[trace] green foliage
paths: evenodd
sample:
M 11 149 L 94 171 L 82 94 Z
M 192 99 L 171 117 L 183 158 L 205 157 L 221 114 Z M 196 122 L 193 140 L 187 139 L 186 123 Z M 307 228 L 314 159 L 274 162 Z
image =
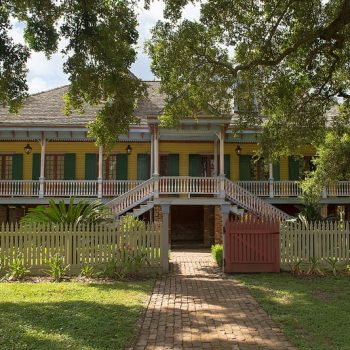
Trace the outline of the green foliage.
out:
M 58 282 L 62 280 L 62 279 L 66 274 L 66 273 L 69 268 L 69 266 L 64 266 L 62 256 L 61 258 L 59 254 L 55 254 L 48 262 L 49 269 L 47 270 L 47 274 L 54 279 L 54 281 Z
M 97 273 L 95 267 L 96 266 L 90 265 L 85 265 L 81 268 L 81 273 L 79 274 L 83 277 L 89 278 L 93 278 L 96 277 Z
M 299 146 L 311 143 L 317 147 L 323 143 L 328 127 L 337 130 L 349 124 L 350 112 L 350 72 L 348 68 L 350 61 L 350 3 L 346 0 L 269 1 L 265 0 L 208 1 L 166 0 L 165 20 L 158 22 L 152 32 L 152 38 L 147 45 L 147 50 L 152 59 L 152 72 L 161 79 L 162 91 L 167 95 L 163 119 L 169 125 L 172 118 L 177 120 L 186 116 L 196 117 L 207 113 L 224 117 L 232 114 L 233 103 L 238 111 L 234 123 L 234 129 L 239 131 L 248 126 L 263 124 L 263 134 L 260 141 L 264 159 L 272 160 L 293 153 Z M 182 13 L 184 6 L 192 2 L 201 4 L 199 20 L 183 20 Z M 338 116 L 337 108 L 326 116 L 326 112 L 339 104 L 341 112 Z
M 5 279 L 12 281 L 22 280 L 25 277 L 30 273 L 30 269 L 26 266 L 24 265 L 23 260 L 23 256 L 20 254 L 18 254 L 17 257 L 10 261 L 8 263 L 5 269 L 6 272 Z M 4 264 L 4 259 L 3 262 Z
M 110 212 L 108 207 L 107 207 L 98 200 L 90 202 L 85 200 L 81 200 L 74 204 L 75 198 L 71 197 L 68 205 L 65 204 L 64 200 L 60 200 L 57 205 L 53 199 L 49 199 L 49 206 L 47 207 L 42 205 L 29 209 L 29 211 L 21 220 L 21 225 L 39 224 L 43 223 L 64 224 L 93 224 L 101 222 L 110 218 Z
M 314 257 L 311 257 L 309 260 L 309 267 L 306 274 L 311 275 L 323 276 L 324 274 L 321 270 L 320 266 L 320 262 L 318 258 Z
M 119 222 L 119 227 L 122 232 L 128 232 L 134 230 L 140 230 L 145 228 L 145 222 L 139 219 L 134 217 L 131 215 L 126 215 L 122 217 Z
M 139 275 L 141 271 L 145 266 L 150 265 L 148 258 L 146 253 L 134 251 L 127 246 L 117 251 L 114 258 L 103 266 L 103 269 L 101 274 L 102 276 L 119 280 L 122 280 L 129 277 L 133 277 Z
M 138 121 L 132 116 L 137 99 L 144 95 L 145 86 L 128 71 L 137 56 L 135 48 L 138 39 L 137 24 L 135 11 L 137 2 L 128 0 L 110 1 L 99 0 L 89 1 L 22 1 L 13 0 L 2 2 L 0 12 L 0 35 L 1 41 L 0 60 L 1 64 L 0 85 L 0 103 L 9 106 L 10 111 L 17 111 L 27 96 L 26 65 L 31 50 L 43 52 L 48 56 L 58 51 L 58 40 L 64 39 L 61 43 L 66 45 L 61 52 L 65 58 L 64 71 L 69 77 L 70 85 L 65 99 L 66 105 L 65 110 L 68 115 L 74 110 L 83 111 L 87 105 L 99 106 L 96 120 L 89 125 L 89 132 L 96 140 L 97 144 L 105 144 L 107 152 L 120 134 L 127 132 L 130 123 Z M 15 44 L 10 34 L 12 27 L 10 19 L 18 20 L 24 24 L 24 33 L 25 45 Z
M 211 246 L 211 253 L 216 262 L 219 267 L 222 267 L 223 265 L 223 245 L 221 244 L 216 244 Z
M 302 268 L 303 260 L 301 259 L 296 262 L 292 264 L 290 264 L 291 272 L 293 275 L 298 276 L 302 275 L 303 271 Z
M 337 276 L 338 268 L 338 264 L 339 262 L 337 258 L 328 258 L 324 260 L 329 264 L 329 265 L 331 269 L 333 276 Z

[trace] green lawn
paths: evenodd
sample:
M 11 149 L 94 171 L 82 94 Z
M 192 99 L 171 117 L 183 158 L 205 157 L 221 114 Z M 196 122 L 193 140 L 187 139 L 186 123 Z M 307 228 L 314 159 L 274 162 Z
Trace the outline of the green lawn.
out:
M 301 349 L 324 350 L 345 350 L 350 349 L 350 277 L 333 277 L 306 279 L 294 277 L 286 273 L 279 274 L 265 274 L 239 275 L 235 277 L 246 285 L 259 303 L 281 327 L 290 340 Z
M 133 340 L 137 331 L 136 325 L 153 285 L 152 281 L 141 282 L 89 283 L 66 282 L 60 283 L 43 282 L 39 283 L 0 283 L 0 349 L 13 350 L 29 349 L 42 350 L 70 349 L 83 350 L 121 349 Z

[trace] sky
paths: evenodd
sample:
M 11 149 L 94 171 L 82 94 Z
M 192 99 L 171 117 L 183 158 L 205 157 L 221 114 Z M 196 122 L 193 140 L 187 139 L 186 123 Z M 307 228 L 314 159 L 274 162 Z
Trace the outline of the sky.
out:
M 41 53 L 32 52 L 28 64 L 28 85 L 30 93 L 36 93 L 68 84 L 68 78 L 63 72 L 63 66 L 64 58 L 61 53 L 57 53 L 51 56 L 49 60 Z M 163 13 L 164 5 L 162 1 L 156 1 L 152 3 L 150 10 L 145 10 L 141 4 L 138 8 L 139 34 L 139 40 L 137 48 L 138 56 L 136 61 L 131 68 L 132 72 L 138 77 L 144 80 L 153 80 L 155 78 L 150 69 L 150 59 L 144 52 L 144 41 L 150 38 L 150 31 L 157 21 L 163 18 Z M 23 24 L 13 21 L 11 34 L 15 41 L 20 43 L 24 43 L 23 36 Z M 185 18 L 192 19 L 198 18 L 199 10 L 192 5 L 188 5 L 183 12 Z M 63 43 L 60 43 L 59 51 L 63 48 Z

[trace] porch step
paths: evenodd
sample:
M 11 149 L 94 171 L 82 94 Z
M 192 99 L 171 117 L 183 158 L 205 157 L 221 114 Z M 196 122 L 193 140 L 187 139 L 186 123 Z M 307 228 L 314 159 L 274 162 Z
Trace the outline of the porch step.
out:
M 145 204 L 141 204 L 139 208 L 135 208 L 130 215 L 131 215 L 136 218 L 137 217 L 138 217 L 145 213 L 154 207 L 154 202 L 152 201 L 147 201 L 147 203 Z

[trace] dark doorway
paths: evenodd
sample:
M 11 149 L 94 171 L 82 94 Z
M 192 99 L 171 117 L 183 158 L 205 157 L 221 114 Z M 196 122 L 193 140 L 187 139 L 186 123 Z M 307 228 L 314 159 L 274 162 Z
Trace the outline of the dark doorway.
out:
M 197 243 L 202 244 L 204 239 L 204 215 L 203 206 L 175 206 L 175 205 L 171 207 L 171 244 L 193 243 Z

